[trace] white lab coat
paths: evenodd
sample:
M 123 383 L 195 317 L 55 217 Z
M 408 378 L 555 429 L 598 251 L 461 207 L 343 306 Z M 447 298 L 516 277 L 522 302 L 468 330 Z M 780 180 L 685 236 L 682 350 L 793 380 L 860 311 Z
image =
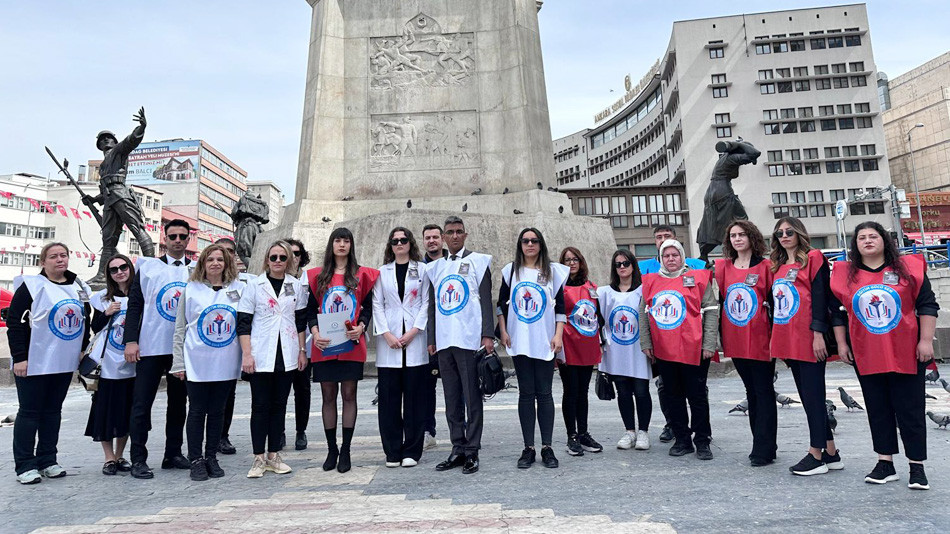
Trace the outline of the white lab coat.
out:
M 255 372 L 273 372 L 275 368 L 278 338 L 281 343 L 284 368 L 287 372 L 296 368 L 300 345 L 295 322 L 295 311 L 306 308 L 306 301 L 299 297 L 302 293 L 300 281 L 293 276 L 285 275 L 279 295 L 276 295 L 266 273 L 249 279 L 238 306 L 238 312 L 253 314 L 251 337 L 251 353 L 255 362 Z
M 389 331 L 398 338 L 414 327 L 421 330 L 405 349 L 406 355 L 406 368 L 429 364 L 425 332 L 429 298 L 428 288 L 424 284 L 426 264 L 419 262 L 410 262 L 406 278 L 403 299 L 399 297 L 395 263 L 386 264 L 380 268 L 380 276 L 373 290 L 373 318 L 374 332 L 377 337 L 376 352 L 376 366 L 386 368 L 402 368 L 403 349 L 391 349 L 382 335 Z

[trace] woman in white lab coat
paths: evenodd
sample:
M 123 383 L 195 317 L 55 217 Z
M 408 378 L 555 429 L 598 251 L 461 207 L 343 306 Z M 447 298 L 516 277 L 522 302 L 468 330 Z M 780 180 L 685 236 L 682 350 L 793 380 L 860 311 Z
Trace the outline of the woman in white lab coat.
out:
M 428 294 L 423 285 L 426 265 L 422 262 L 421 253 L 411 231 L 401 226 L 391 230 L 386 246 L 379 279 L 373 290 L 373 321 L 377 342 L 377 362 L 379 393 L 379 426 L 387 467 L 411 467 L 417 465 L 423 451 L 425 418 L 425 384 L 430 369 L 424 330 L 427 322 Z

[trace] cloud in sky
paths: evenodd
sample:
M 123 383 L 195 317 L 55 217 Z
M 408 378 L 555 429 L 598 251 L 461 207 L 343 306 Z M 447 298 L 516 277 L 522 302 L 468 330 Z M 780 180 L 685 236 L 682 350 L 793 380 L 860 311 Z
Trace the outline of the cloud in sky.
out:
M 94 150 L 94 133 L 107 128 L 122 136 L 132 130 L 132 113 L 144 104 L 150 121 L 146 139 L 202 138 L 247 171 L 251 179 L 276 181 L 290 201 L 294 194 L 310 27 L 310 6 L 303 0 L 268 2 L 244 0 L 167 0 L 160 2 L 129 0 L 104 4 L 58 1 L 0 2 L 0 127 L 0 175 L 14 172 L 55 173 L 42 145 L 78 164 L 102 156 Z M 559 137 L 592 125 L 592 114 L 617 98 L 627 73 L 636 81 L 667 48 L 673 21 L 781 9 L 835 5 L 831 2 L 788 0 L 778 6 L 773 2 L 737 0 L 727 5 L 696 0 L 653 2 L 634 0 L 547 0 L 539 16 L 553 137 Z M 949 50 L 950 38 L 944 24 L 950 19 L 950 3 L 932 0 L 901 3 L 877 0 L 868 3 L 872 39 L 877 67 L 892 78 Z

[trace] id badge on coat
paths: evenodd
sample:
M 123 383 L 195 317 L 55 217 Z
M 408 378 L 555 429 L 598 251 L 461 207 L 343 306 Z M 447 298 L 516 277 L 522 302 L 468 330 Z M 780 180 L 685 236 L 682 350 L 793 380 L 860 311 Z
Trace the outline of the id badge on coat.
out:
M 283 293 L 284 296 L 294 296 L 295 294 L 294 288 L 292 283 L 288 282 L 284 284 Z
M 89 302 L 89 296 L 85 290 L 81 288 L 77 290 L 77 291 L 79 299 L 81 302 Z
M 419 278 L 419 272 L 417 267 L 412 267 L 408 269 L 407 274 L 408 279 L 414 280 L 418 280 Z
M 749 274 L 747 275 L 744 283 L 748 286 L 755 286 L 757 283 L 760 275 L 752 273 L 754 274 Z
M 784 277 L 786 281 L 793 282 L 797 279 L 797 276 L 799 272 L 799 268 L 791 268 Z
M 890 271 L 886 271 L 883 276 L 883 283 L 887 285 L 898 285 L 899 281 L 899 277 L 896 272 Z
M 590 298 L 595 300 L 598 299 L 598 295 L 596 290 L 593 288 L 588 288 L 588 294 Z
M 471 264 L 468 262 L 464 262 L 460 264 L 458 274 L 464 276 L 469 274 L 471 268 Z
M 695 279 L 693 276 L 683 276 L 683 287 L 691 288 L 696 286 Z
M 236 301 L 240 300 L 240 293 L 236 290 L 227 290 L 227 295 L 231 301 Z

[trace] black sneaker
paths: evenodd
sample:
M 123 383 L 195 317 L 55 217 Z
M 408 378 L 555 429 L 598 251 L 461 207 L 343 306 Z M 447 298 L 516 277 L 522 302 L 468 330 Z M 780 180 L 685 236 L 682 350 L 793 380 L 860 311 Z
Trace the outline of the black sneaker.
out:
M 774 460 L 766 458 L 755 456 L 750 456 L 750 465 L 753 467 L 760 467 L 772 464 Z
M 825 463 L 820 460 L 816 459 L 809 453 L 799 462 L 796 465 L 789 467 L 789 471 L 798 476 L 809 476 L 828 473 L 829 468 Z
M 295 442 L 295 450 L 303 450 L 307 449 L 308 445 L 308 440 L 307 436 L 305 432 L 297 432 Z
M 547 446 L 546 447 L 542 447 L 541 451 L 542 465 L 546 468 L 559 468 L 559 463 L 551 447 Z
M 822 452 L 822 460 L 827 466 L 829 470 L 840 470 L 844 469 L 843 463 L 840 457 L 840 449 L 837 449 L 835 455 L 829 455 L 826 450 Z
M 584 456 L 584 450 L 578 441 L 576 436 L 569 436 L 567 443 L 567 453 L 572 456 Z
M 220 478 L 225 476 L 225 473 L 219 464 L 215 457 L 210 457 L 205 460 L 206 467 L 208 474 L 211 478 Z
M 603 451 L 603 447 L 599 443 L 594 440 L 588 432 L 577 435 L 577 441 L 585 451 L 594 453 L 598 453 Z
M 908 488 L 918 490 L 929 490 L 930 488 L 927 477 L 926 477 L 923 464 L 911 463 L 910 466 L 910 474 Z
M 660 441 L 664 443 L 668 443 L 673 441 L 674 437 L 672 429 L 669 425 L 665 425 L 659 437 Z
M 523 451 L 520 457 L 517 462 L 517 467 L 520 469 L 525 469 L 530 468 L 536 459 L 536 451 L 532 448 L 526 447 Z
M 865 478 L 865 483 L 884 484 L 888 482 L 900 480 L 896 472 L 894 465 L 892 461 L 879 460 L 874 468 Z
M 221 454 L 230 455 L 236 454 L 236 449 L 230 441 L 229 437 L 225 436 L 220 439 L 218 450 Z
M 695 452 L 694 446 L 690 443 L 679 443 L 677 442 L 670 448 L 669 453 L 670 456 L 683 456 Z
M 708 443 L 700 443 L 695 445 L 697 458 L 701 460 L 713 460 L 713 454 Z
M 190 465 L 190 478 L 194 481 L 205 481 L 209 479 L 208 469 L 205 461 L 203 458 L 199 458 L 192 461 Z

